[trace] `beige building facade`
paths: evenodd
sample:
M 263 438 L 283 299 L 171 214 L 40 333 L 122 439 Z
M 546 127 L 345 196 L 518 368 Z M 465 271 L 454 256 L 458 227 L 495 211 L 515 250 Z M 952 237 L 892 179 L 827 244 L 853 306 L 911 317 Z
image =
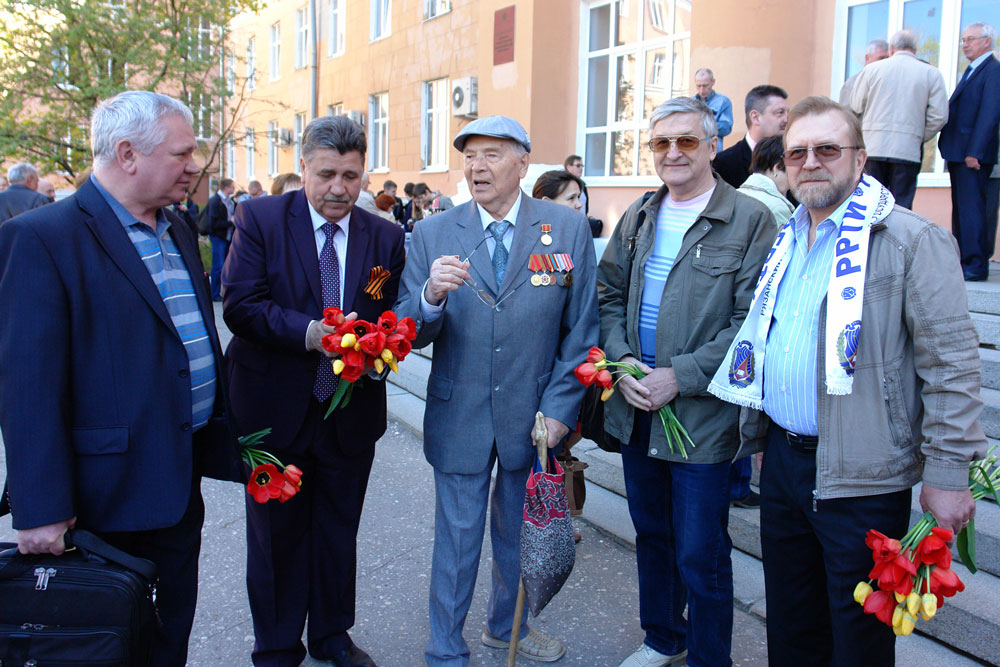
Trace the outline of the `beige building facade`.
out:
M 670 96 L 693 94 L 693 73 L 702 66 L 714 70 L 717 91 L 730 97 L 734 107 L 734 128 L 725 145 L 731 145 L 744 134 L 743 99 L 750 87 L 767 82 L 787 89 L 791 103 L 813 93 L 836 97 L 843 82 L 863 65 L 864 46 L 873 38 L 886 38 L 905 26 L 921 36 L 921 56 L 941 69 L 950 92 L 966 65 L 959 48 L 960 27 L 977 20 L 1000 24 L 1000 2 L 989 0 L 488 0 L 274 0 L 257 14 L 238 17 L 230 27 L 231 68 L 245 99 L 237 110 L 229 109 L 235 139 L 222 150 L 222 173 L 243 186 L 254 177 L 266 186 L 279 173 L 298 170 L 300 132 L 315 114 L 346 114 L 364 124 L 369 138 L 368 164 L 373 193 L 386 181 L 422 183 L 462 200 L 462 160 L 450 141 L 461 128 L 476 117 L 501 113 L 518 119 L 530 133 L 533 163 L 560 165 L 569 153 L 583 156 L 593 216 L 604 219 L 606 235 L 632 199 L 659 185 L 647 147 L 649 112 Z M 946 172 L 932 140 L 927 146 L 914 209 L 941 224 L 950 227 L 950 194 Z

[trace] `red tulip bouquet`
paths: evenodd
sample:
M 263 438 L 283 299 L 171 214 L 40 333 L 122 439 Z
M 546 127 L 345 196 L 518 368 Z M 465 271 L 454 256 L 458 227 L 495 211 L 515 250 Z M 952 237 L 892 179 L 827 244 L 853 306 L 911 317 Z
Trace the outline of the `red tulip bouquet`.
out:
M 282 504 L 298 493 L 301 486 L 302 471 L 293 465 L 285 465 L 272 454 L 259 448 L 259 445 L 272 430 L 268 428 L 239 438 L 239 442 L 241 458 L 251 469 L 250 479 L 247 485 L 247 492 L 259 503 L 264 503 L 277 498 Z
M 602 387 L 601 401 L 605 401 L 614 393 L 614 387 L 626 374 L 640 380 L 646 375 L 636 364 L 625 362 L 613 362 L 608 360 L 604 351 L 597 347 L 592 347 L 589 352 L 585 361 L 576 368 L 574 372 L 578 380 L 585 386 L 590 387 L 594 385 Z M 658 413 L 665 433 L 667 444 L 671 452 L 679 451 L 683 458 L 688 458 L 685 445 L 685 440 L 693 449 L 695 445 L 684 428 L 674 414 L 669 404 L 660 407 Z
M 340 308 L 331 308 L 324 309 L 324 323 L 336 329 L 335 333 L 324 336 L 321 341 L 324 349 L 339 356 L 331 361 L 333 370 L 340 380 L 325 416 L 329 416 L 336 408 L 346 406 L 349 402 L 354 385 L 365 373 L 373 371 L 378 379 L 384 378 L 389 369 L 398 374 L 398 362 L 403 361 L 412 348 L 412 342 L 416 337 L 416 328 L 414 320 L 408 316 L 400 320 L 392 310 L 383 311 L 376 324 L 358 319 L 347 319 Z
M 874 530 L 868 530 L 865 544 L 871 549 L 874 565 L 869 574 L 869 581 L 859 582 L 854 592 L 854 599 L 864 607 L 865 613 L 873 614 L 882 622 L 892 627 L 895 634 L 904 636 L 912 633 L 917 620 L 929 621 L 944 603 L 944 599 L 964 590 L 965 585 L 951 568 L 952 554 L 947 544 L 953 537 L 952 531 L 938 527 L 932 513 L 926 512 L 901 540 L 892 539 Z M 992 494 L 1000 504 L 1000 476 L 999 457 L 992 454 L 992 447 L 985 458 L 970 465 L 969 487 L 975 501 Z M 958 535 L 956 545 L 963 563 L 972 573 L 976 573 L 974 519 Z M 872 584 L 877 580 L 878 590 L 873 590 Z

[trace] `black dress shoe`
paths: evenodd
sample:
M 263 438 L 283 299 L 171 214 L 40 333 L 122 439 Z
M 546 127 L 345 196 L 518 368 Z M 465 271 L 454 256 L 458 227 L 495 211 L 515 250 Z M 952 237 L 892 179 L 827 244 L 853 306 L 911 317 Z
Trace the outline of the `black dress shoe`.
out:
M 988 278 L 988 274 L 982 275 L 976 275 L 969 273 L 964 273 L 964 280 L 968 282 L 973 282 L 986 281 Z
M 376 664 L 367 653 L 356 645 L 352 643 L 350 647 L 341 651 L 328 660 L 329 664 L 339 667 L 376 667 Z

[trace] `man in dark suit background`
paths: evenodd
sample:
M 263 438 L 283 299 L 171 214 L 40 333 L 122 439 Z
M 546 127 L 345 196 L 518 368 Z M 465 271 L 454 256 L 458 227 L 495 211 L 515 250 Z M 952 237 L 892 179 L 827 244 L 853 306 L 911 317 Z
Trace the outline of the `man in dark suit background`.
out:
M 947 162 L 951 185 L 952 211 L 952 231 L 958 241 L 965 280 L 982 281 L 988 278 L 989 260 L 994 248 L 989 245 L 986 219 L 988 180 L 998 152 L 998 125 L 1000 121 L 1000 64 L 992 52 L 996 34 L 994 27 L 984 23 L 972 23 L 962 32 L 961 45 L 963 53 L 970 63 L 950 99 L 948 122 L 941 131 L 939 142 L 940 153 Z
M 752 152 L 757 143 L 766 137 L 783 134 L 789 109 L 786 91 L 775 85 L 760 85 L 753 88 L 747 93 L 744 104 L 747 133 L 743 139 L 717 155 L 712 164 L 713 169 L 728 183 L 738 189 L 749 176 Z
M 232 235 L 232 221 L 235 209 L 235 203 L 233 197 L 235 190 L 235 185 L 232 179 L 225 178 L 220 181 L 217 192 L 210 197 L 207 203 L 209 223 L 209 236 L 212 253 L 212 263 L 210 275 L 210 282 L 213 300 L 221 302 L 221 273 L 228 251 Z
M 385 383 L 363 378 L 354 387 L 350 403 L 323 420 L 336 380 L 320 339 L 333 330 L 322 323 L 324 307 L 339 307 L 373 323 L 395 301 L 404 260 L 404 233 L 399 227 L 354 206 L 360 192 L 367 144 L 362 127 L 345 117 L 327 116 L 312 120 L 301 138 L 304 189 L 245 202 L 237 209 L 232 247 L 223 271 L 225 321 L 234 334 L 227 356 L 234 419 L 242 434 L 270 426 L 273 430 L 266 443 L 281 461 L 303 469 L 301 491 L 285 504 L 247 502 L 248 588 L 256 641 L 252 657 L 255 665 L 299 665 L 307 653 L 300 640 L 308 614 L 308 650 L 312 657 L 339 665 L 374 665 L 370 657 L 353 643 L 347 631 L 354 625 L 357 532 L 376 442 L 386 430 Z M 378 278 L 389 273 L 380 289 Z
M 39 182 L 38 172 L 30 163 L 18 163 L 9 170 L 8 175 L 10 186 L 0 192 L 0 224 L 26 211 L 51 203 L 52 199 L 37 191 Z
M 194 236 L 166 207 L 181 198 L 200 169 L 192 157 L 197 148 L 188 107 L 159 93 L 128 91 L 99 104 L 92 116 L 93 174 L 75 194 L 55 204 L 20 215 L 0 227 L 0 299 L 6 314 L 0 321 L 0 419 L 7 456 L 9 496 L 20 552 L 62 554 L 66 529 L 78 524 L 131 554 L 154 561 L 159 573 L 157 605 L 162 622 L 153 652 L 155 665 L 184 666 L 197 597 L 197 567 L 204 510 L 200 488 L 202 474 L 236 480 L 237 446 L 226 425 L 222 359 L 211 303 Z M 157 145 L 149 137 L 164 136 Z

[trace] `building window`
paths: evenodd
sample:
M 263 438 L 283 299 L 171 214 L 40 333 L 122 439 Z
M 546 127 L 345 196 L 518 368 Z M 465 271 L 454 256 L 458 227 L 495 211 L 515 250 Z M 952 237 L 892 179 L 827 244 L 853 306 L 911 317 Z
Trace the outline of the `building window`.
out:
M 209 60 L 212 56 L 212 43 L 213 29 L 208 18 L 204 17 L 199 20 L 197 51 L 198 55 L 201 60 Z
M 391 34 L 391 0 L 370 0 L 370 40 L 372 41 L 386 37 Z
M 327 114 L 333 116 L 344 116 L 344 106 L 342 102 L 338 102 L 327 106 Z
M 193 115 L 193 123 L 196 139 L 206 141 L 210 139 L 213 133 L 212 120 L 212 111 L 210 106 L 204 102 L 207 96 L 202 92 L 194 92 L 189 94 L 188 99 L 188 105 Z
M 295 16 L 295 24 L 296 28 L 295 37 L 295 68 L 301 68 L 306 67 L 308 63 L 309 43 L 309 29 L 308 12 L 305 7 L 296 11 Z
M 305 113 L 299 113 L 294 115 L 294 162 L 293 169 L 297 174 L 301 174 L 300 161 L 301 156 L 302 136 L 307 122 Z
M 328 42 L 328 56 L 335 56 L 343 54 L 345 47 L 345 10 L 346 0 L 330 0 L 329 6 L 330 22 L 330 28 Z
M 947 91 L 953 91 L 969 63 L 961 51 L 961 31 L 971 22 L 983 22 L 996 26 L 1000 25 L 1000 3 L 993 0 L 847 0 L 836 18 L 834 29 L 834 79 L 830 90 L 834 98 L 845 80 L 861 71 L 864 66 L 864 54 L 867 43 L 874 39 L 888 39 L 897 31 L 904 28 L 916 33 L 918 40 L 917 56 L 939 69 L 942 73 Z M 936 136 L 923 145 L 923 160 L 918 186 L 944 186 L 949 184 L 944 160 L 938 154 Z
M 270 79 L 273 81 L 278 79 L 280 75 L 280 23 L 276 23 L 270 26 Z
M 234 53 L 227 53 L 225 60 L 225 74 L 229 95 L 231 95 L 235 92 L 236 80 L 236 58 Z
M 450 93 L 448 85 L 448 78 L 424 82 L 422 88 L 421 121 L 421 146 L 422 168 L 427 169 L 447 168 L 448 144 L 448 125 Z
M 388 104 L 388 92 L 369 95 L 369 170 L 388 170 L 388 141 L 389 127 Z
M 448 13 L 451 9 L 451 0 L 424 0 L 423 19 L 426 20 Z
M 247 90 L 251 91 L 255 89 L 256 75 L 256 46 L 255 37 L 248 38 L 246 49 L 246 68 Z
M 585 175 L 589 177 L 617 177 L 614 183 L 620 183 L 622 177 L 640 178 L 640 184 L 655 182 L 655 172 L 651 152 L 647 150 L 649 117 L 657 105 L 670 98 L 689 94 L 689 61 L 691 0 L 595 0 L 585 5 L 583 15 L 584 27 L 581 54 L 586 65 L 582 68 L 579 103 L 583 118 L 578 134 L 579 151 L 584 155 Z
M 267 137 L 268 145 L 268 174 L 273 177 L 279 173 L 278 160 L 278 149 L 279 131 L 277 122 L 273 121 L 268 123 Z
M 245 149 L 246 177 L 249 181 L 255 179 L 255 130 L 252 128 L 247 128 L 245 136 Z
M 235 179 L 235 138 L 231 137 L 226 142 L 225 172 L 227 177 L 231 179 Z

